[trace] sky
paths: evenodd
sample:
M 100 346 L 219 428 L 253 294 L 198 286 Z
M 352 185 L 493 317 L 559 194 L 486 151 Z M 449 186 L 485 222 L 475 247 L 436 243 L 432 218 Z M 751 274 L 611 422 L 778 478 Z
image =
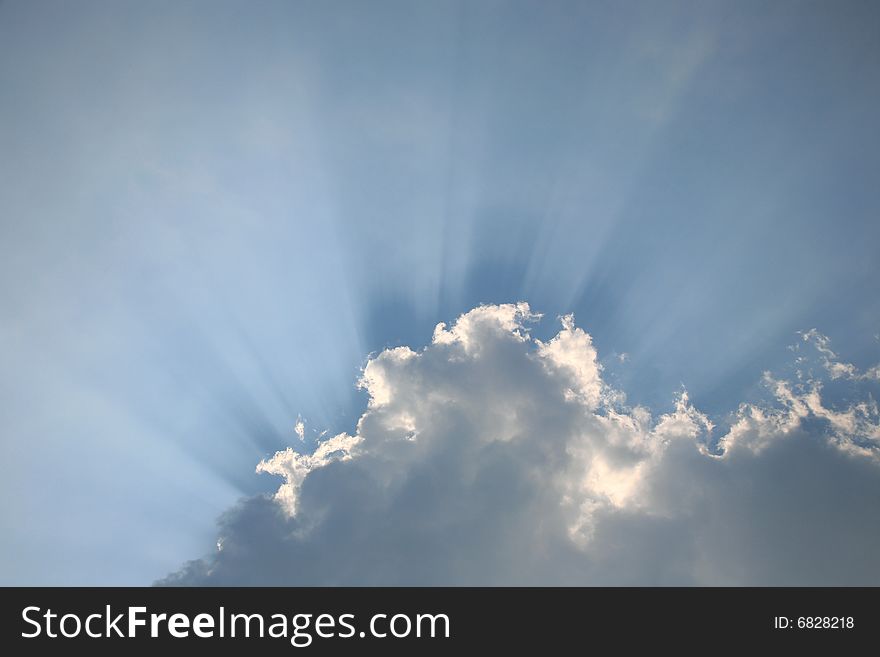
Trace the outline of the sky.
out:
M 877 364 L 880 360 L 880 43 L 876 2 L 773 2 L 64 2 L 4 0 L 0 10 L 0 584 L 293 583 L 880 583 L 880 494 Z

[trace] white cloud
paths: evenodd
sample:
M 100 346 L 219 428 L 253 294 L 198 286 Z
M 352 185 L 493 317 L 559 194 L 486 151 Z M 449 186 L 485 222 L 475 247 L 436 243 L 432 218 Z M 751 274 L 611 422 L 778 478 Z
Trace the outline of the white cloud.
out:
M 336 461 L 343 461 L 351 458 L 351 450 L 361 439 L 343 433 L 321 442 L 312 454 L 301 454 L 289 448 L 278 452 L 271 458 L 260 462 L 255 471 L 277 475 L 285 478 L 285 483 L 281 485 L 276 493 L 275 498 L 291 516 L 295 515 L 297 506 L 297 492 L 307 475 L 314 470 Z
M 873 380 L 880 381 L 880 364 L 875 365 L 862 372 L 855 365 L 840 360 L 837 354 L 831 348 L 831 339 L 814 329 L 801 333 L 802 340 L 807 343 L 811 343 L 821 355 L 823 364 L 832 379 L 865 380 Z
M 839 408 L 823 401 L 821 381 L 813 378 L 795 383 L 765 376 L 770 398 L 765 404 L 741 404 L 722 435 L 682 390 L 672 411 L 655 418 L 647 408 L 625 406 L 623 394 L 604 383 L 592 338 L 565 315 L 559 333 L 547 342 L 531 338 L 528 325 L 539 318 L 525 303 L 476 307 L 449 326 L 438 324 L 431 343 L 418 352 L 404 346 L 384 351 L 366 363 L 360 382 L 370 399 L 353 435 L 342 433 L 320 443 L 312 455 L 287 449 L 260 463 L 256 470 L 285 478 L 273 501 L 249 499 L 222 520 L 222 551 L 190 564 L 165 581 L 172 583 L 575 584 L 675 584 L 880 583 L 880 526 L 876 502 L 880 497 L 880 415 L 870 395 Z M 837 362 L 826 338 L 810 337 L 828 363 Z

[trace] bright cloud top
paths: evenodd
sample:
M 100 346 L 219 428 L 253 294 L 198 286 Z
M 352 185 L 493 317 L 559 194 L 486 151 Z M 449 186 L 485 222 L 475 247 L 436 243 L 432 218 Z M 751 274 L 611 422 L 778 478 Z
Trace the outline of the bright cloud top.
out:
M 530 336 L 530 326 L 540 318 L 526 303 L 478 306 L 449 325 L 438 324 L 430 344 L 418 352 L 406 347 L 387 349 L 368 361 L 359 382 L 370 398 L 353 435 L 343 433 L 320 442 L 310 455 L 286 449 L 259 463 L 256 469 L 285 479 L 272 500 L 252 498 L 227 514 L 221 523 L 223 549 L 167 578 L 166 583 L 543 584 L 685 584 L 880 583 L 880 513 L 880 414 L 870 391 L 859 388 L 857 399 L 835 405 L 823 398 L 825 377 L 870 387 L 872 376 L 838 360 L 827 338 L 814 330 L 803 335 L 806 346 L 814 345 L 824 378 L 812 370 L 799 344 L 794 381 L 765 376 L 769 400 L 739 405 L 722 432 L 680 392 L 673 411 L 655 417 L 648 408 L 627 406 L 625 395 L 605 382 L 591 337 L 569 315 L 561 318 L 562 330 L 546 343 Z

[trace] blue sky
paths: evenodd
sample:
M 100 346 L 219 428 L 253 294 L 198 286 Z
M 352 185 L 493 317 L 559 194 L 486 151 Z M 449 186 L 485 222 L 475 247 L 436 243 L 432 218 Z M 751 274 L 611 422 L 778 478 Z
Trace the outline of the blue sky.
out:
M 150 583 L 213 545 L 216 517 L 242 497 L 275 490 L 278 481 L 253 473 L 256 463 L 297 440 L 293 425 L 301 415 L 310 434 L 352 432 L 368 396 L 354 385 L 368 356 L 392 345 L 425 346 L 435 328 L 481 303 L 527 302 L 546 317 L 532 332 L 544 341 L 558 332 L 555 316 L 570 313 L 592 337 L 608 379 L 634 403 L 669 413 L 683 384 L 693 403 L 723 426 L 727 413 L 760 395 L 762 372 L 784 367 L 798 331 L 818 327 L 843 360 L 865 369 L 877 362 L 880 327 L 880 76 L 877 6 L 869 2 L 371 2 L 7 2 L 0 3 L 0 474 L 2 481 L 0 583 Z

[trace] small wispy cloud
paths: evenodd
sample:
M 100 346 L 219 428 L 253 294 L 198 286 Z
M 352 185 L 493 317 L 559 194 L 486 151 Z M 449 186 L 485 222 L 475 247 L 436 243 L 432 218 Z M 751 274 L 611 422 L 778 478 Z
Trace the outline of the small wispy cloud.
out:
M 831 339 L 815 329 L 800 333 L 803 341 L 812 345 L 821 355 L 823 365 L 832 379 L 863 380 L 871 380 L 880 381 L 880 363 L 866 369 L 862 371 L 853 364 L 841 360 L 836 352 L 831 349 Z

